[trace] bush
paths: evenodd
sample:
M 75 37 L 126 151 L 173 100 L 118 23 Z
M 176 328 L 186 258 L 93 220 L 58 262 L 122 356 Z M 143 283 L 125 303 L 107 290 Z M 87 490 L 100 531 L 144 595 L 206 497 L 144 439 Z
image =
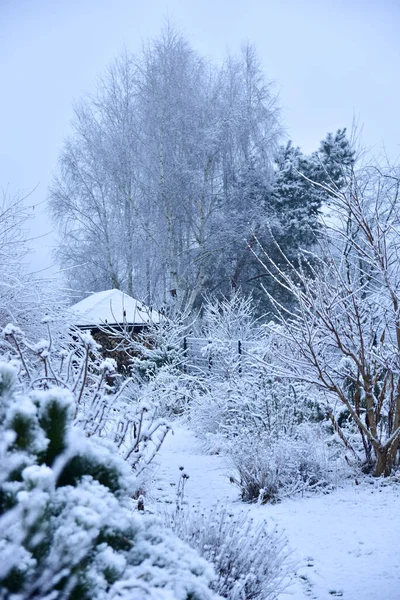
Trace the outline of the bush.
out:
M 295 436 L 283 435 L 277 438 L 251 439 L 251 452 L 249 452 L 249 438 L 238 438 L 231 443 L 227 451 L 235 472 L 230 480 L 239 487 L 242 500 L 246 502 L 253 502 L 257 501 L 261 503 L 275 502 L 286 496 L 293 495 L 300 492 L 328 489 L 336 482 L 339 470 L 344 471 L 346 467 L 345 463 L 339 459 L 340 447 L 336 442 L 327 443 L 326 436 L 319 425 L 312 424 L 304 424 L 298 427 Z
M 107 600 L 113 598 L 124 600 L 142 600 L 157 596 L 161 600 L 209 600 L 214 597 L 209 585 L 213 577 L 213 571 L 206 561 L 162 526 L 157 518 L 130 513 L 132 506 L 130 496 L 135 487 L 135 478 L 130 467 L 118 454 L 116 447 L 109 441 L 86 437 L 83 431 L 70 425 L 76 409 L 71 392 L 62 389 L 32 390 L 28 393 L 17 392 L 16 372 L 9 364 L 0 364 L 0 600 Z
M 336 480 L 339 448 L 332 438 L 332 429 L 328 427 L 327 416 L 319 406 L 319 398 L 315 388 L 304 382 L 298 382 L 279 376 L 279 364 L 286 348 L 283 342 L 278 345 L 268 329 L 263 332 L 251 319 L 250 305 L 225 302 L 223 307 L 208 305 L 206 315 L 210 324 L 207 332 L 210 342 L 207 347 L 215 361 L 212 370 L 205 374 L 202 388 L 196 390 L 190 408 L 191 425 L 200 434 L 206 451 L 225 454 L 235 469 L 231 480 L 238 486 L 243 501 L 275 502 L 284 496 L 306 491 L 326 489 Z M 238 339 L 249 340 L 241 346 L 242 354 L 238 353 Z M 239 328 L 237 311 L 243 319 L 244 327 Z
M 157 416 L 161 418 L 175 418 L 185 412 L 192 396 L 192 388 L 197 386 L 195 380 L 186 374 L 187 358 L 184 348 L 184 338 L 190 326 L 185 315 L 179 317 L 171 318 L 163 317 L 158 324 L 151 324 L 143 331 L 134 335 L 128 329 L 121 327 L 116 327 L 107 332 L 108 336 L 128 361 L 129 367 L 127 371 L 132 379 L 136 390 L 135 395 L 149 404 L 157 407 Z
M 137 476 L 147 477 L 147 469 L 163 441 L 170 428 L 167 422 L 160 415 L 159 398 L 154 387 L 147 383 L 139 386 L 129 378 L 124 378 L 117 374 L 115 360 L 101 357 L 100 347 L 88 332 L 72 331 L 65 333 L 57 343 L 53 340 L 49 324 L 47 339 L 43 339 L 36 343 L 31 342 L 18 327 L 9 324 L 1 330 L 0 348 L 7 357 L 19 366 L 18 377 L 20 384 L 31 390 L 48 389 L 53 386 L 71 391 L 75 400 L 74 424 L 84 430 L 87 436 L 111 440 L 118 448 L 119 452 L 131 466 Z
M 217 576 L 211 587 L 220 595 L 230 600 L 271 600 L 276 598 L 289 582 L 291 569 L 285 539 L 275 530 L 270 530 L 264 521 L 257 524 L 245 513 L 233 514 L 221 506 L 217 506 L 208 511 L 193 507 L 189 510 L 176 510 L 169 520 L 173 530 L 181 539 L 197 550 L 205 558 L 214 565 Z

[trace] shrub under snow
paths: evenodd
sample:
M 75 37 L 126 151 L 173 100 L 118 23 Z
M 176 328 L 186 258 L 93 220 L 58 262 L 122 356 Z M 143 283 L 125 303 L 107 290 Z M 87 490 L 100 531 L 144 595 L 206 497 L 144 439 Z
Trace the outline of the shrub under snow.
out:
M 246 502 L 275 502 L 283 497 L 306 491 L 329 489 L 337 480 L 338 474 L 344 467 L 343 462 L 339 457 L 339 446 L 335 443 L 328 445 L 326 435 L 317 425 L 304 424 L 298 428 L 294 436 L 283 435 L 278 438 L 244 438 L 235 439 L 226 450 L 230 458 L 233 469 L 232 482 L 238 486 L 242 500 Z
M 194 400 L 190 407 L 190 422 L 203 439 L 206 450 L 225 454 L 233 467 L 232 480 L 239 488 L 243 501 L 275 501 L 284 496 L 298 492 L 327 488 L 337 481 L 338 471 L 343 475 L 344 463 L 338 457 L 343 454 L 319 404 L 315 389 L 305 383 L 281 378 L 275 374 L 277 346 L 274 337 L 251 324 L 251 313 L 248 304 L 226 303 L 222 307 L 218 304 L 207 309 L 213 315 L 212 327 L 208 332 L 211 342 L 207 347 L 213 348 L 213 368 L 203 377 L 203 387 L 195 391 Z M 238 354 L 238 344 L 231 335 L 244 334 L 249 342 L 241 344 L 242 354 Z M 238 320 L 237 311 L 245 324 L 250 323 L 243 331 L 230 325 Z M 212 339 L 213 329 L 220 337 Z
M 188 510 L 177 509 L 169 520 L 174 531 L 180 538 L 199 551 L 201 555 L 214 565 L 217 576 L 211 587 L 224 598 L 231 600 L 274 600 L 289 582 L 290 567 L 285 539 L 275 530 L 270 530 L 265 521 L 256 524 L 246 513 L 232 514 L 225 507 L 217 506 L 208 511 L 194 507 Z
M 4 354 L 19 367 L 18 378 L 20 383 L 30 390 L 47 389 L 51 386 L 70 390 L 74 397 L 75 407 L 73 418 L 74 424 L 84 430 L 87 436 L 111 440 L 116 445 L 122 457 L 130 464 L 136 475 L 146 479 L 148 467 L 162 443 L 169 429 L 168 423 L 160 416 L 159 403 L 159 395 L 151 381 L 138 385 L 130 378 L 123 378 L 116 374 L 116 365 L 114 359 L 102 357 L 99 346 L 89 332 L 72 331 L 64 334 L 63 339 L 55 344 L 49 326 L 47 338 L 35 343 L 31 342 L 18 327 L 10 324 L 1 330 L 0 347 Z M 143 480 L 139 487 L 143 487 Z
M 62 389 L 32 390 L 27 394 L 17 390 L 16 372 L 9 364 L 0 364 L 0 600 L 103 600 L 114 599 L 125 600 L 157 598 L 161 600 L 209 600 L 214 597 L 209 585 L 213 577 L 213 571 L 206 561 L 162 526 L 156 518 L 131 513 L 130 492 L 136 487 L 132 470 L 109 441 L 87 438 L 83 431 L 70 427 L 75 408 L 71 393 Z

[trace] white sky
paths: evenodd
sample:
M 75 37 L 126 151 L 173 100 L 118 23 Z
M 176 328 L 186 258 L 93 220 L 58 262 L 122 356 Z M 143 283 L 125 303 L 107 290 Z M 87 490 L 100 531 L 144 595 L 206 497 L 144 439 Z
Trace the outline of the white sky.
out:
M 141 41 L 157 36 L 166 18 L 170 19 L 199 53 L 222 60 L 228 51 L 236 52 L 245 39 L 256 45 L 267 78 L 276 82 L 283 111 L 283 118 L 288 136 L 306 152 L 314 151 L 327 132 L 345 126 L 351 128 L 353 117 L 363 128 L 363 142 L 377 153 L 383 144 L 392 160 L 400 157 L 400 129 L 399 108 L 400 86 L 400 0 L 25 0 L 0 0 L 0 188 L 26 193 L 38 185 L 30 200 L 36 204 L 33 236 L 51 232 L 52 226 L 47 219 L 45 202 L 49 183 L 64 139 L 68 135 L 73 102 L 92 90 L 97 77 L 123 48 L 134 51 L 140 47 Z M 55 238 L 52 233 L 33 243 L 37 251 L 31 258 L 32 269 L 42 269 L 51 264 L 49 252 Z

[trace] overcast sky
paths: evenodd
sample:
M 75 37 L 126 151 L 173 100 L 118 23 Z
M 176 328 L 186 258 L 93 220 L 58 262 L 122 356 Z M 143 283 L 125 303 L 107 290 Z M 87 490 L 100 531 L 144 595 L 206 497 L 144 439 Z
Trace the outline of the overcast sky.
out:
M 400 156 L 400 127 L 399 108 L 400 86 L 400 0 L 0 0 L 0 188 L 6 188 L 11 193 L 25 193 L 38 186 L 31 198 L 38 216 L 32 229 L 35 236 L 52 231 L 52 226 L 46 218 L 45 202 L 48 188 L 64 138 L 68 135 L 73 103 L 94 88 L 96 78 L 122 49 L 137 50 L 143 40 L 157 36 L 166 17 L 185 35 L 193 47 L 202 54 L 222 60 L 227 53 L 239 50 L 242 41 L 249 41 L 256 46 L 268 80 L 273 80 L 279 93 L 287 135 L 306 152 L 314 151 L 326 133 L 344 126 L 351 128 L 353 117 L 363 129 L 363 142 L 377 153 L 383 144 L 393 161 Z M 56 238 L 51 234 L 34 243 L 37 252 L 31 259 L 33 269 L 46 268 L 51 262 L 49 251 Z

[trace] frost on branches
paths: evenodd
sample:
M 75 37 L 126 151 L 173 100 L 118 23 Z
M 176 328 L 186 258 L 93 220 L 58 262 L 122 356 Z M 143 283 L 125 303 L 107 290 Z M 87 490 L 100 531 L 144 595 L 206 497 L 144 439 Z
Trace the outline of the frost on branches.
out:
M 96 438 L 88 439 L 80 429 L 71 427 L 76 406 L 69 390 L 51 387 L 46 390 L 31 390 L 27 393 L 21 393 L 15 368 L 8 363 L 0 363 L 0 600 L 57 599 L 94 600 L 117 599 L 124 600 L 158 598 L 162 600 L 211 600 L 214 596 L 208 587 L 214 574 L 208 563 L 170 533 L 153 517 L 131 514 L 130 494 L 135 487 L 134 475 L 128 464 L 119 457 L 115 447 L 109 442 Z
M 189 314 L 187 312 L 162 318 L 158 324 L 150 323 L 148 327 L 140 333 L 133 335 L 131 331 L 123 326 L 107 327 L 107 335 L 112 339 L 120 354 L 125 356 L 124 360 L 129 366 L 132 380 L 131 387 L 136 397 L 141 398 L 150 405 L 157 407 L 157 415 L 161 418 L 173 419 L 182 415 L 187 410 L 192 398 L 194 388 L 199 387 L 196 379 L 188 374 L 189 368 L 189 361 L 184 346 L 184 339 L 192 329 L 195 324 L 196 319 L 190 319 Z
M 4 326 L 11 321 L 21 327 L 34 337 L 42 335 L 45 328 L 40 320 L 45 306 L 46 312 L 52 313 L 56 321 L 62 321 L 60 308 L 64 303 L 54 282 L 50 283 L 44 279 L 36 277 L 30 273 L 26 265 L 26 257 L 30 251 L 27 233 L 34 206 L 27 204 L 30 194 L 24 197 L 17 195 L 13 197 L 6 192 L 0 190 L 0 262 L 1 266 L 0 281 L 0 328 Z
M 53 385 L 71 392 L 75 401 L 73 423 L 83 429 L 87 437 L 106 438 L 114 443 L 122 456 L 130 465 L 138 476 L 143 473 L 160 447 L 169 429 L 168 423 L 161 417 L 155 398 L 149 391 L 148 386 L 136 386 L 131 378 L 122 379 L 117 376 L 115 361 L 109 358 L 104 359 L 99 352 L 99 346 L 88 332 L 84 333 L 77 330 L 69 334 L 65 334 L 60 344 L 54 342 L 49 325 L 47 338 L 35 343 L 30 342 L 19 328 L 9 324 L 2 330 L 0 344 L 6 356 L 18 366 L 18 377 L 21 384 L 32 390 L 47 389 Z
M 326 422 L 320 412 L 311 385 L 278 377 L 279 363 L 276 357 L 277 350 L 273 338 L 265 327 L 261 327 L 254 319 L 250 302 L 242 299 L 236 295 L 230 300 L 208 304 L 205 311 L 205 330 L 210 339 L 206 351 L 212 351 L 213 368 L 203 375 L 203 386 L 196 389 L 189 413 L 192 425 L 201 435 L 208 451 L 222 453 L 228 457 L 232 467 L 231 481 L 238 486 L 242 499 L 246 501 L 273 502 L 285 496 L 300 492 L 326 488 L 336 481 L 338 472 L 344 466 L 339 457 L 341 448 L 332 437 Z M 238 339 L 242 340 L 242 354 L 238 353 Z
M 291 313 L 271 297 L 281 325 L 274 333 L 285 352 L 276 352 L 281 364 L 277 371 L 283 377 L 309 384 L 319 391 L 321 406 L 329 416 L 337 436 L 344 444 L 349 457 L 377 476 L 390 474 L 397 465 L 400 439 L 400 217 L 398 201 L 400 178 L 395 170 L 382 170 L 378 167 L 369 167 L 351 175 L 343 192 L 334 186 L 325 186 L 331 197 L 329 205 L 331 217 L 311 262 L 305 253 L 297 267 L 281 252 L 281 261 L 287 262 L 284 270 L 266 252 L 263 264 L 268 272 L 293 297 L 295 307 Z
M 224 598 L 231 600 L 251 599 L 256 600 L 275 600 L 288 584 L 293 566 L 288 559 L 289 555 L 284 537 L 264 521 L 257 524 L 245 513 L 237 515 L 218 505 L 206 511 L 198 506 L 185 509 L 180 505 L 168 519 L 170 525 L 180 538 L 198 550 L 203 557 L 213 563 L 216 573 L 216 578 L 212 584 L 213 589 Z

